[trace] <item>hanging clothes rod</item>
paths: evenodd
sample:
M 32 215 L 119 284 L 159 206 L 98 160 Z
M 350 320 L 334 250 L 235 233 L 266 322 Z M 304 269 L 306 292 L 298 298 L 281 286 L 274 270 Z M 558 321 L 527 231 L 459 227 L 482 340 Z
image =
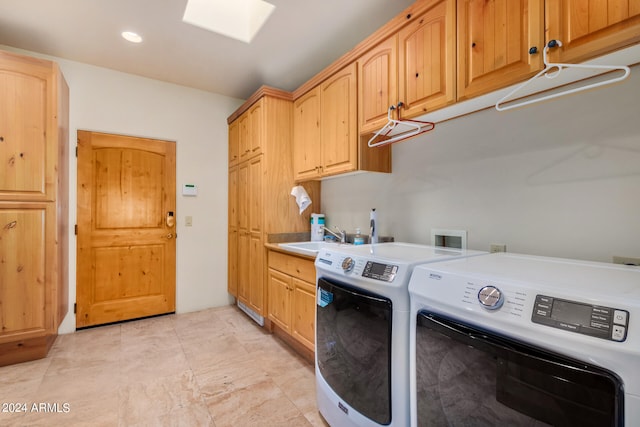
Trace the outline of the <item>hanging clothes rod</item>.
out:
M 401 101 L 397 106 L 391 105 L 388 110 L 388 122 L 377 132 L 372 136 L 368 142 L 368 147 L 376 147 L 393 143 L 416 136 L 423 133 L 433 130 L 435 127 L 435 123 L 416 120 L 405 119 L 401 119 L 400 114 L 400 109 L 404 105 Z M 398 120 L 392 118 L 392 112 L 397 109 L 398 111 Z M 390 135 L 400 128 L 406 129 L 393 135 Z
M 518 86 L 498 101 L 495 105 L 496 110 L 503 111 L 524 106 L 543 101 L 611 84 L 624 80 L 630 75 L 630 68 L 627 66 L 618 66 L 598 65 L 576 64 L 552 63 L 547 61 L 547 53 L 550 48 L 563 46 L 560 40 L 552 40 L 543 48 L 543 60 L 545 67 L 533 77 Z M 527 100 L 517 103 L 512 103 L 515 94 L 521 91 L 534 81 L 543 76 L 548 79 L 553 79 L 559 76 L 563 70 L 572 68 L 588 70 L 623 71 L 623 75 L 616 77 L 575 88 L 529 100 Z

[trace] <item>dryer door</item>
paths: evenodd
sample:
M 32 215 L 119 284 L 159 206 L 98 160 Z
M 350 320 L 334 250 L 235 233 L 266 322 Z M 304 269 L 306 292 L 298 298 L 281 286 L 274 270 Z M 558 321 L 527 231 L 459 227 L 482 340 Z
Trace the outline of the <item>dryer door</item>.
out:
M 361 414 L 380 424 L 389 424 L 391 420 L 391 351 L 392 305 L 391 300 L 345 285 L 319 278 L 317 291 L 318 297 L 316 327 L 316 359 L 321 375 L 337 395 L 349 405 Z
M 416 343 L 416 376 L 418 421 L 419 425 L 536 425 L 546 423 L 559 426 L 622 426 L 624 422 L 622 382 L 616 375 L 601 368 L 535 347 L 426 311 L 417 314 Z

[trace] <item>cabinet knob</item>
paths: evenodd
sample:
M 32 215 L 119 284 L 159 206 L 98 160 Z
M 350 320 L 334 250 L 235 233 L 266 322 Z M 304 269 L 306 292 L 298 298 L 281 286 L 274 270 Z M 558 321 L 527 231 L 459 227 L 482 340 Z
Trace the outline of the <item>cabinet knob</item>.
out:
M 2 136 L 0 136 L 0 142 L 3 142 L 4 141 L 4 137 Z
M 474 42 L 473 41 L 471 47 L 474 48 L 476 47 L 476 43 Z
M 529 53 L 530 55 L 537 54 L 538 52 L 538 48 L 535 46 L 534 46 L 529 49 Z

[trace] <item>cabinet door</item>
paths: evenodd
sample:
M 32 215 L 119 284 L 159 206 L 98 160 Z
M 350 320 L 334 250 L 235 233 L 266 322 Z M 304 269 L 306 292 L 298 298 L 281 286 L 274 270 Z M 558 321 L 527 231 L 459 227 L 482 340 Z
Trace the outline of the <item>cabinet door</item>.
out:
M 393 36 L 375 47 L 357 60 L 359 80 L 358 85 L 358 110 L 360 133 L 371 133 L 379 130 L 387 123 L 389 106 L 397 104 L 397 36 Z
M 458 50 L 458 73 L 457 100 L 463 100 L 493 91 L 524 80 L 542 69 L 543 27 L 543 0 L 459 0 L 457 8 Z M 538 53 L 529 54 L 531 47 L 536 47 Z
M 262 153 L 263 143 L 265 136 L 265 128 L 264 113 L 265 109 L 264 107 L 265 99 L 263 97 L 248 110 L 249 120 L 249 126 L 250 130 L 249 135 L 250 136 L 248 145 L 250 158 Z
M 268 293 L 269 297 L 268 310 L 268 318 L 288 333 L 291 333 L 291 302 L 292 278 L 289 276 L 273 269 L 269 269 L 268 276 Z
M 432 7 L 423 15 L 417 18 L 401 30 L 399 34 L 399 91 L 398 100 L 404 104 L 399 113 L 405 118 L 411 118 L 448 105 L 455 101 L 455 55 L 456 51 L 455 36 L 456 21 L 454 0 L 441 0 L 433 3 Z
M 240 164 L 238 171 L 238 189 L 237 191 L 238 197 L 238 270 L 237 274 L 238 280 L 238 299 L 247 305 L 249 301 L 249 285 L 250 243 L 249 220 L 249 166 L 248 161 Z
M 293 129 L 293 160 L 295 179 L 299 181 L 316 178 L 320 176 L 320 87 L 318 86 L 295 101 L 294 106 Z
M 632 44 L 640 42 L 640 0 L 601 0 L 597 1 L 573 0 L 546 0 L 547 34 L 547 40 L 560 40 L 564 46 L 550 51 L 550 60 L 554 62 L 581 62 Z
M 251 129 L 249 113 L 245 111 L 237 120 L 239 128 L 238 131 L 239 161 L 246 161 L 250 156 L 251 150 L 250 145 L 251 133 Z
M 55 147 L 47 142 L 49 104 L 47 100 L 48 88 L 51 84 L 50 69 L 48 75 L 26 64 L 13 64 L 8 60 L 0 65 L 0 165 L 0 199 L 43 200 L 49 191 L 48 197 L 50 201 L 54 196 L 52 188 L 46 188 L 47 183 L 52 184 L 54 170 Z M 46 165 L 51 169 L 47 172 Z
M 238 168 L 234 167 L 229 170 L 228 197 L 228 219 L 229 223 L 228 232 L 228 292 L 237 298 L 238 292 Z
M 321 144 L 322 176 L 331 175 L 356 170 L 357 166 L 358 133 L 357 128 L 357 94 L 356 65 L 352 64 L 332 76 L 321 84 Z
M 229 125 L 228 137 L 229 139 L 228 143 L 229 161 L 229 166 L 233 166 L 237 164 L 239 157 L 239 127 L 240 129 L 238 119 Z
M 248 161 L 249 223 L 249 256 L 241 261 L 248 264 L 249 272 L 249 306 L 255 311 L 261 315 L 266 315 L 263 311 L 265 303 L 264 280 L 264 276 L 265 272 L 264 267 L 265 251 L 263 239 L 263 180 L 262 155 Z
M 0 204 L 0 278 L 0 343 L 19 338 L 28 338 L 28 334 L 40 334 L 48 327 L 45 312 L 48 305 L 46 287 L 48 283 L 47 277 L 52 277 L 46 269 L 54 260 L 47 260 L 53 250 L 48 255 L 46 249 L 47 209 L 41 204 L 27 207 L 27 205 L 11 206 Z M 54 208 L 50 208 L 52 214 Z
M 314 351 L 315 345 L 315 306 L 316 302 L 315 293 L 315 285 L 293 278 L 292 281 L 293 288 L 291 304 L 292 308 L 291 335 L 311 350 Z

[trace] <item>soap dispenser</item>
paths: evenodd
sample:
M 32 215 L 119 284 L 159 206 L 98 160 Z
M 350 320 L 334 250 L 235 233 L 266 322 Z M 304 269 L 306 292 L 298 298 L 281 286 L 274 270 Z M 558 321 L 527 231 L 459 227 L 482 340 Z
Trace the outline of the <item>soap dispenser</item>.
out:
M 355 233 L 353 244 L 356 245 L 363 245 L 364 243 L 364 236 L 362 236 L 360 228 L 356 228 L 356 235 Z

